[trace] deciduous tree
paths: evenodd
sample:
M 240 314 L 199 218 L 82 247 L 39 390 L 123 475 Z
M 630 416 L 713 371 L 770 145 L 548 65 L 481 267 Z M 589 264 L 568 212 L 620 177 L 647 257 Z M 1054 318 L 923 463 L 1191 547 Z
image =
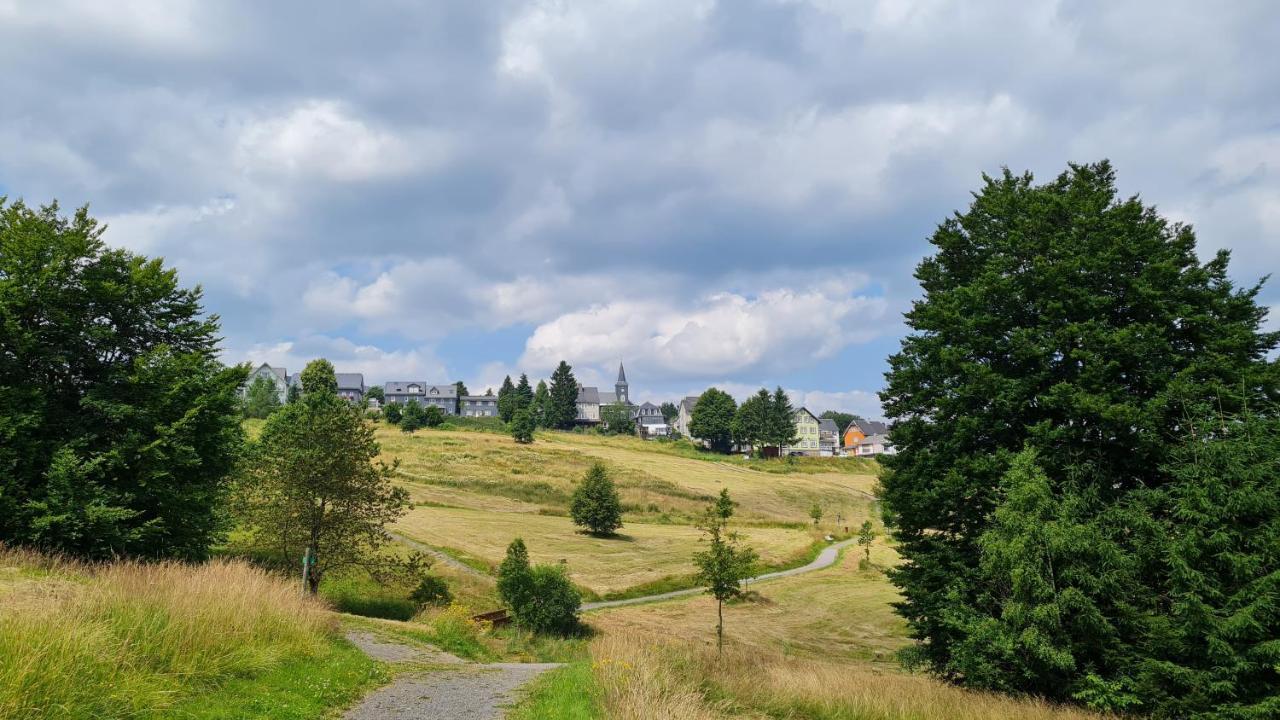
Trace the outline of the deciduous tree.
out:
M 127 555 L 202 559 L 220 535 L 228 478 L 243 444 L 238 393 L 249 369 L 223 366 L 218 359 L 219 318 L 203 313 L 201 290 L 181 288 L 176 272 L 156 260 L 106 246 L 101 239 L 103 228 L 83 208 L 66 218 L 55 204 L 37 209 L 0 197 L 0 543 L 34 545 L 93 559 Z
M 704 511 L 703 518 L 697 526 L 704 534 L 704 539 L 708 544 L 707 549 L 695 552 L 694 561 L 698 569 L 696 579 L 717 602 L 717 649 L 722 652 L 724 623 L 723 616 L 723 602 L 743 595 L 742 581 L 750 577 L 753 573 L 758 557 L 755 551 L 742 543 L 737 533 L 728 529 L 728 522 L 735 510 L 727 489 L 722 489 L 718 499 Z
M 734 438 L 733 423 L 737 407 L 736 401 L 727 393 L 713 387 L 705 391 L 695 403 L 689 424 L 689 431 L 692 436 L 705 441 L 714 451 L 726 453 L 731 450 Z
M 402 516 L 409 506 L 408 492 L 391 484 L 395 466 L 378 460 L 380 450 L 371 424 L 364 420 L 359 410 L 332 392 L 325 376 L 333 373 L 324 361 L 313 361 L 304 372 L 304 393 L 301 400 L 278 411 L 265 424 L 260 439 L 244 464 L 238 505 L 243 523 L 260 547 L 278 551 L 282 559 L 309 557 L 305 580 L 313 594 L 326 574 L 342 568 L 358 566 L 374 571 L 387 567 L 390 562 L 382 549 L 391 539 L 385 527 Z

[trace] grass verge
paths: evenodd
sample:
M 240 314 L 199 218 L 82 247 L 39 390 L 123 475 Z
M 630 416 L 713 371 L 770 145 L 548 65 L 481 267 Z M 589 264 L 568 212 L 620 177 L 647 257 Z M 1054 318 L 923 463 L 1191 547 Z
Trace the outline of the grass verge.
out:
M 603 717 L 600 701 L 600 694 L 590 661 L 580 660 L 546 673 L 534 681 L 520 700 L 507 716 L 508 720 L 596 720 Z

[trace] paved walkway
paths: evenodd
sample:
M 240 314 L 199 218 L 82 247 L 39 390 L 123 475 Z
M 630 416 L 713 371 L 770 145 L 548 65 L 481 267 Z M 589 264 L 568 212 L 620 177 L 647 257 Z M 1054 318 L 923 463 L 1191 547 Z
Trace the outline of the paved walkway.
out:
M 371 693 L 342 716 L 345 720 L 501 720 L 505 709 L 514 702 L 519 688 L 542 673 L 560 665 L 549 663 L 503 663 L 481 664 L 469 663 L 446 652 L 384 641 L 369 633 L 352 632 L 347 635 L 348 639 L 376 660 L 394 663 L 430 663 L 438 666 L 427 672 L 410 672 L 402 675 L 390 684 Z
M 747 580 L 747 584 L 774 579 L 793 576 L 826 568 L 834 564 L 838 557 L 840 550 L 855 543 L 856 539 L 848 539 L 831 545 L 821 550 L 817 557 L 807 565 L 791 569 L 765 573 Z M 692 588 L 664 593 L 628 599 L 583 603 L 581 610 L 587 611 L 667 600 L 704 593 L 704 588 Z

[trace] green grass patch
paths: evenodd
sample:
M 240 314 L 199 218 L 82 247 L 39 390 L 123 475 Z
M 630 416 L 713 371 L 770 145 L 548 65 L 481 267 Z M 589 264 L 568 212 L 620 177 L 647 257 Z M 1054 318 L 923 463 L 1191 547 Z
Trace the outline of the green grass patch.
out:
M 543 674 L 529 685 L 526 693 L 507 716 L 508 720 L 595 720 L 604 716 L 600 700 L 600 691 L 588 660 L 581 660 Z
M 275 720 L 304 720 L 331 717 L 334 709 L 348 706 L 369 690 L 387 682 L 389 678 L 383 667 L 343 640 L 334 639 L 324 651 L 314 656 L 289 659 L 263 674 L 250 678 L 234 678 L 212 691 L 189 696 L 171 707 L 149 716 L 155 718 L 201 720 L 239 720 L 245 718 L 271 718 Z
M 320 588 L 320 594 L 341 612 L 369 617 L 397 620 L 410 620 L 418 613 L 417 604 L 408 598 L 406 589 L 385 586 L 368 577 L 348 576 L 324 580 Z

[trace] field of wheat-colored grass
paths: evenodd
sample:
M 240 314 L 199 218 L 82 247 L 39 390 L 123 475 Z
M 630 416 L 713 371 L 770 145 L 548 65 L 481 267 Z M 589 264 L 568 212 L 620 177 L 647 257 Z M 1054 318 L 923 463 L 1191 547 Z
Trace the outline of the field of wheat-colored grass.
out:
M 575 582 L 600 594 L 620 590 L 668 576 L 693 573 L 692 555 L 699 548 L 700 533 L 689 525 L 626 523 L 615 538 L 599 538 L 578 532 L 569 518 L 470 509 L 429 507 L 416 508 L 395 525 L 395 531 L 415 540 L 439 547 L 460 549 L 493 565 L 500 563 L 508 545 L 515 537 L 522 537 L 528 547 L 531 560 L 544 563 L 566 562 L 571 577 Z M 760 553 L 763 562 L 777 564 L 804 554 L 812 542 L 812 534 L 801 530 L 767 527 L 742 528 L 743 537 Z
M 828 569 L 751 585 L 749 599 L 725 605 L 725 646 L 769 652 L 781 652 L 790 656 L 894 664 L 896 651 L 908 643 L 905 624 L 890 605 L 901 597 L 881 570 L 899 561 L 895 552 L 879 542 L 872 547 L 873 569 L 860 570 L 861 549 L 849 548 L 837 564 Z M 608 634 L 641 633 L 659 637 L 669 634 L 703 647 L 714 647 L 716 611 L 714 600 L 705 595 L 673 601 L 590 612 L 586 619 L 596 628 Z
M 754 649 L 727 648 L 721 658 L 715 650 L 672 639 L 676 633 L 659 636 L 631 631 L 604 634 L 592 643 L 593 671 L 600 686 L 606 716 L 614 720 L 720 720 L 724 718 L 806 718 L 813 720 L 1100 720 L 1103 716 L 1044 703 L 964 690 L 921 676 L 883 670 L 867 664 L 830 662 L 787 657 L 779 653 Z
M 292 661 L 330 654 L 338 637 L 335 618 L 321 602 L 302 596 L 298 587 L 239 562 L 216 561 L 200 565 L 124 562 L 92 566 L 0 546 L 0 719 L 155 717 L 194 694 L 208 693 L 226 681 L 269 673 Z M 353 687 L 364 681 L 355 677 Z

